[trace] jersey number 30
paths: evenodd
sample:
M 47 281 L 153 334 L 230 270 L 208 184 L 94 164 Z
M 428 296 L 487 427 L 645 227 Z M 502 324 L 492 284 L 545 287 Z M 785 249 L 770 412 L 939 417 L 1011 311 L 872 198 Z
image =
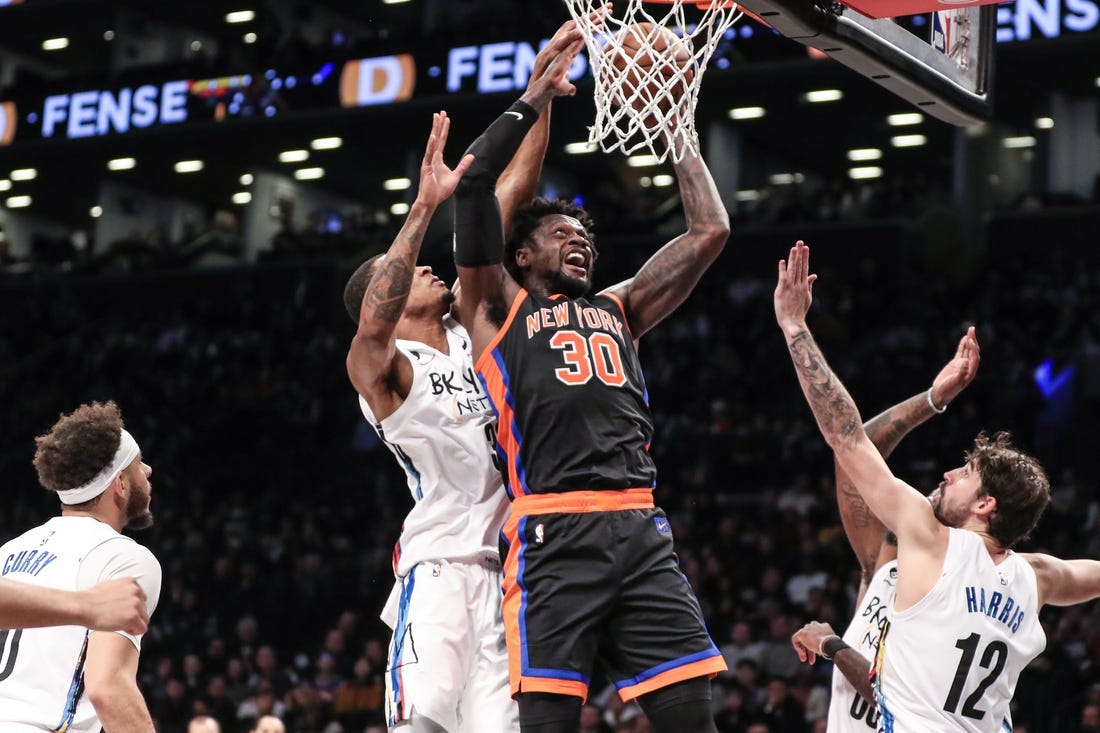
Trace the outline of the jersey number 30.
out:
M 551 347 L 562 352 L 566 366 L 555 370 L 556 378 L 566 385 L 577 386 L 588 383 L 594 375 L 607 386 L 620 387 L 626 382 L 626 378 L 618 342 L 609 334 L 602 332 L 591 333 L 587 338 L 574 330 L 557 331 L 549 341 Z

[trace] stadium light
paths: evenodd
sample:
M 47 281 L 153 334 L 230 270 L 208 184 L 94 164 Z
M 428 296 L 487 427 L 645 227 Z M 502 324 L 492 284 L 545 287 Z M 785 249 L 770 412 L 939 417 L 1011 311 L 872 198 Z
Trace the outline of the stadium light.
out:
M 750 107 L 742 107 L 730 109 L 727 114 L 730 119 L 735 120 L 745 120 L 762 118 L 766 113 L 765 108 L 758 106 L 752 106 Z
M 314 180 L 322 178 L 324 175 L 324 169 L 320 167 L 312 167 L 308 168 L 304 168 L 294 171 L 294 177 L 298 180 Z
M 804 96 L 805 101 L 811 103 L 822 103 L 838 101 L 843 98 L 843 92 L 838 89 L 824 89 L 822 90 L 815 90 L 807 92 Z

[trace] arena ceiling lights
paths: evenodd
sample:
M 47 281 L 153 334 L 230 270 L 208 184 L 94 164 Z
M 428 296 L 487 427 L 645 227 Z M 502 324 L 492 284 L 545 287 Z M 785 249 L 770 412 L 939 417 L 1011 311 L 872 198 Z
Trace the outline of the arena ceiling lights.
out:
M 823 103 L 839 101 L 843 98 L 843 92 L 838 89 L 824 89 L 820 90 L 813 90 L 805 93 L 803 99 L 809 103 Z
M 343 139 L 339 137 L 328 137 L 318 138 L 311 141 L 310 146 L 313 150 L 326 150 L 337 149 L 341 147 L 343 143 Z
M 891 137 L 891 145 L 897 148 L 922 146 L 926 144 L 927 140 L 926 136 L 919 134 L 914 134 L 910 135 L 902 135 Z
M 921 113 L 914 112 L 902 113 L 888 115 L 887 120 L 888 125 L 893 126 L 905 126 L 923 123 L 924 117 Z
M 235 11 L 231 11 L 225 15 L 225 22 L 231 24 L 237 24 L 251 22 L 255 17 L 255 12 L 252 10 L 239 10 Z
M 766 115 L 766 111 L 764 107 L 758 106 L 749 106 L 730 109 L 727 114 L 730 119 L 735 120 L 745 120 L 762 118 Z

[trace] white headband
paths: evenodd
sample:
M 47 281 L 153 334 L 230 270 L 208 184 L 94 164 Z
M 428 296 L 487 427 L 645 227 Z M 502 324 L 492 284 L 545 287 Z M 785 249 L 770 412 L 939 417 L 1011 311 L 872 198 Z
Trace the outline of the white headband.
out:
M 120 439 L 120 445 L 111 463 L 92 479 L 83 485 L 70 489 L 57 492 L 62 503 L 68 505 L 78 504 L 91 500 L 104 492 L 119 473 L 133 462 L 140 452 L 140 448 L 130 433 L 122 428 Z

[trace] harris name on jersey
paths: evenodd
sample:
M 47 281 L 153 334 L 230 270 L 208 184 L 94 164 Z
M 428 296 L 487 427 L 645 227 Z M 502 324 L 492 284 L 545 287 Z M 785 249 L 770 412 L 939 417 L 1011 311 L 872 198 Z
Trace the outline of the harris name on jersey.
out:
M 1018 630 L 1026 614 L 1024 609 L 1010 596 L 1006 596 L 1000 592 L 986 589 L 981 587 L 967 586 L 964 589 L 966 605 L 968 613 L 981 613 L 1002 623 L 1014 633 Z

